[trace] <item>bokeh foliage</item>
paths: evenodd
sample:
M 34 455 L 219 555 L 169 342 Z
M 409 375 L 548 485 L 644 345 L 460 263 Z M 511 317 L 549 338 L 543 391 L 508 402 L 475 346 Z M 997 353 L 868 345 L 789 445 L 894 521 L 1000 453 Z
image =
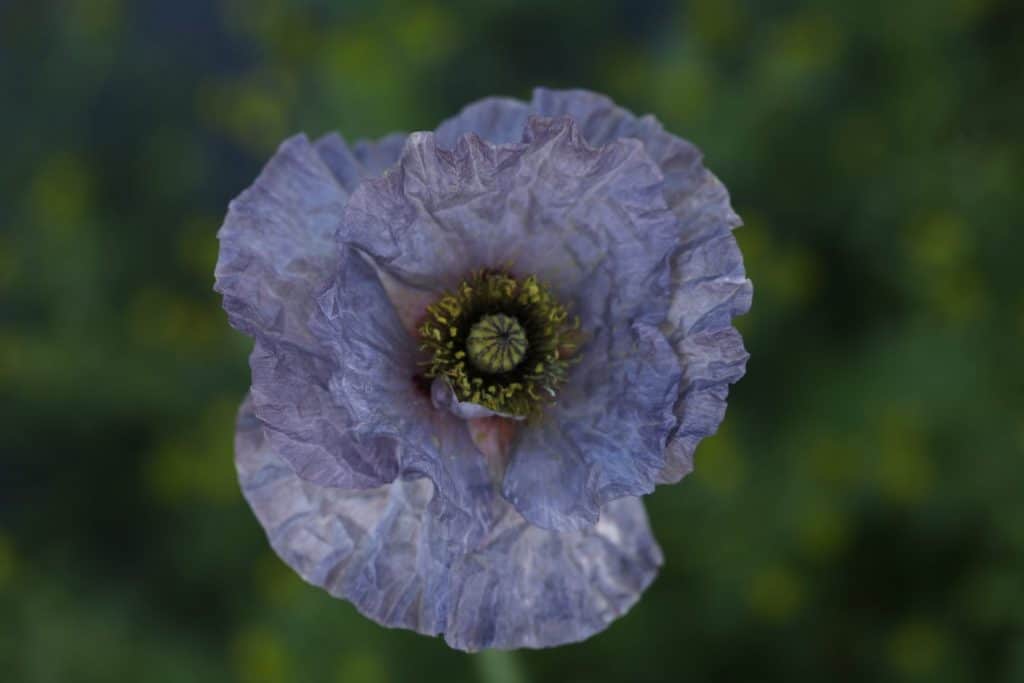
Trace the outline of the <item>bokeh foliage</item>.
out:
M 1024 681 L 1024 294 L 1020 284 L 1024 98 L 1024 5 L 1010 0 L 589 2 L 388 0 L 270 2 L 266 0 L 12 0 L 0 5 L 0 396 L 0 679 L 26 683 L 96 681 L 612 681 Z M 535 84 L 600 90 L 701 145 L 747 224 L 737 233 L 755 286 L 754 308 L 740 323 L 752 356 L 721 433 L 700 446 L 696 474 L 649 497 L 651 520 L 668 560 L 660 578 L 630 615 L 587 643 L 549 651 L 469 656 L 447 650 L 440 641 L 380 628 L 303 583 L 273 555 L 235 485 L 231 454 L 233 414 L 247 386 L 247 340 L 230 330 L 211 290 L 216 231 L 228 201 L 249 183 L 280 140 L 292 133 L 339 130 L 350 139 L 432 127 L 470 100 L 496 93 L 524 97 Z

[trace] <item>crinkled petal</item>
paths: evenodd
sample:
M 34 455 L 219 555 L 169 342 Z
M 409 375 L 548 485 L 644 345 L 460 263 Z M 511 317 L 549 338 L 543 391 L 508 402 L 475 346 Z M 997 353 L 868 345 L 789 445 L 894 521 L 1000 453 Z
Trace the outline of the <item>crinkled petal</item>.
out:
M 402 440 L 367 428 L 349 397 L 332 385 L 341 374 L 341 361 L 328 340 L 316 334 L 315 318 L 322 317 L 316 299 L 342 268 L 338 236 L 341 214 L 349 193 L 366 177 L 380 174 L 397 159 L 406 136 L 396 134 L 378 141 L 360 141 L 351 151 L 339 134 L 329 134 L 312 144 L 302 135 L 286 141 L 252 186 L 233 202 L 220 235 L 222 244 L 216 282 L 233 325 L 253 336 L 257 342 L 250 360 L 253 376 L 252 398 L 255 411 L 267 426 L 268 439 L 300 476 L 324 485 L 351 488 L 371 488 L 393 480 L 400 472 L 412 473 L 414 469 L 445 472 L 445 468 L 418 465 L 424 458 L 405 454 Z M 411 338 L 405 333 L 390 340 L 401 350 L 394 358 L 409 362 Z M 457 447 L 472 451 L 471 439 L 462 433 Z M 456 427 L 444 425 L 436 431 L 456 432 Z M 408 380 L 412 372 L 403 367 L 402 376 Z M 461 483 L 462 475 L 449 475 Z M 447 516 L 459 517 L 459 510 Z
M 343 231 L 350 240 L 403 282 L 456 284 L 474 269 L 507 265 L 539 276 L 580 316 L 582 329 L 591 340 L 581 354 L 583 363 L 538 426 L 526 425 L 505 478 L 504 493 L 528 520 L 545 527 L 567 529 L 595 523 L 600 506 L 615 498 L 650 493 L 658 469 L 665 467 L 664 448 L 676 421 L 672 411 L 680 375 L 677 358 L 655 327 L 664 323 L 669 304 L 669 257 L 678 242 L 678 226 L 662 195 L 662 177 L 637 140 L 619 140 L 595 150 L 582 140 L 570 119 L 529 119 L 522 143 L 494 145 L 472 134 L 461 139 L 451 151 L 443 149 L 431 134 L 413 134 L 395 172 L 361 185 L 349 202 Z
M 686 205 L 695 192 L 714 178 L 703 166 L 701 153 L 694 145 L 665 131 L 661 124 L 654 116 L 648 115 L 640 117 L 621 107 L 605 96 L 584 90 L 553 90 L 538 88 L 534 93 L 530 108 L 543 116 L 569 116 L 577 122 L 585 139 L 592 145 L 601 145 L 623 138 L 633 138 L 642 142 L 648 155 L 659 167 L 664 175 L 663 191 L 670 207 L 683 219 L 683 239 L 689 239 L 688 223 L 690 208 Z M 740 222 L 726 203 L 729 218 L 736 226 Z
M 659 483 L 674 483 L 693 470 L 694 451 L 702 439 L 715 433 L 725 414 L 729 385 L 738 381 L 744 374 L 748 356 L 739 333 L 732 325 L 733 317 L 746 313 L 751 304 L 752 285 L 745 275 L 743 264 L 735 239 L 728 229 L 720 229 L 709 237 L 692 242 L 674 256 L 672 273 L 674 291 L 665 329 L 670 341 L 680 356 L 684 371 L 684 378 L 675 411 L 679 423 L 668 445 L 666 469 L 659 475 Z
M 505 267 L 512 271 L 533 274 L 552 287 L 558 297 L 580 315 L 585 330 L 610 317 L 624 321 L 636 316 L 658 325 L 664 318 L 668 292 L 668 254 L 678 239 L 678 226 L 660 194 L 661 174 L 635 140 L 621 140 L 596 150 L 584 144 L 570 119 L 530 119 L 521 144 L 493 145 L 473 135 L 461 138 L 453 150 L 443 149 L 431 133 L 412 134 L 394 172 L 363 183 L 351 198 L 345 214 L 343 235 L 400 279 L 415 286 L 451 289 L 476 268 Z
M 376 140 L 358 140 L 353 147 L 353 152 L 356 158 L 363 167 L 367 176 L 378 176 L 382 174 L 396 163 L 404 147 L 407 137 L 405 133 L 394 133 Z
M 328 354 L 317 355 L 287 344 L 276 344 L 261 341 L 256 343 L 250 358 L 252 377 L 251 393 L 254 410 L 268 426 L 268 438 L 300 477 L 323 485 L 348 488 L 370 488 L 392 481 L 399 473 L 399 444 L 385 436 L 360 433 L 355 417 L 339 402 L 329 386 L 337 370 L 337 361 Z
M 235 440 L 236 462 L 242 491 L 279 556 L 309 583 L 325 588 L 333 595 L 350 601 L 365 615 L 386 626 L 401 627 L 432 635 L 444 631 L 448 599 L 447 569 L 453 561 L 442 537 L 434 531 L 435 517 L 426 511 L 433 492 L 429 479 L 398 480 L 386 487 L 352 491 L 320 486 L 298 476 L 274 448 L 247 399 L 240 412 Z
M 339 133 L 332 132 L 316 140 L 313 145 L 319 157 L 332 173 L 336 180 L 345 190 L 349 194 L 354 191 L 363 177 L 370 175 Z
M 620 498 L 603 507 L 598 524 L 580 531 L 556 532 L 533 526 L 510 507 L 481 548 L 457 561 L 452 573 L 458 579 L 449 594 L 451 603 L 445 640 L 453 647 L 469 651 L 484 649 L 540 648 L 581 641 L 607 628 L 609 624 L 629 610 L 656 575 L 664 558 L 649 529 L 643 505 L 638 498 Z
M 437 490 L 435 505 L 450 533 L 467 544 L 474 543 L 489 526 L 496 495 L 485 458 L 474 445 L 465 421 L 434 407 L 420 375 L 422 358 L 414 338 L 408 333 L 377 276 L 376 269 L 368 258 L 351 249 L 344 249 L 338 275 L 318 299 L 318 312 L 309 322 L 337 364 L 327 383 L 334 403 L 350 417 L 354 440 L 385 440 L 396 444 L 399 469 L 402 477 L 425 476 L 431 479 Z
M 364 178 L 381 175 L 396 162 L 406 140 L 406 134 L 396 133 L 377 140 L 358 140 L 354 147 L 350 147 L 338 132 L 331 132 L 314 141 L 314 147 L 323 162 L 330 170 L 340 185 L 350 194 Z
M 622 138 L 633 138 L 642 142 L 648 155 L 659 167 L 664 175 L 664 193 L 669 205 L 682 217 L 693 209 L 686 204 L 699 191 L 713 185 L 725 198 L 724 217 L 734 226 L 739 224 L 739 220 L 729 207 L 724 187 L 703 167 L 700 150 L 689 142 L 667 132 L 656 118 L 650 115 L 638 116 L 616 104 L 607 96 L 584 90 L 555 90 L 537 87 L 529 103 L 509 98 L 493 97 L 482 99 L 467 106 L 458 114 L 442 123 L 437 130 L 438 143 L 443 147 L 452 148 L 460 136 L 472 132 L 493 143 L 517 142 L 519 133 L 529 116 L 568 117 L 575 121 L 584 139 L 592 146 L 601 146 Z
M 270 438 L 299 475 L 326 485 L 353 487 L 375 487 L 392 480 L 398 472 L 395 444 L 377 437 L 353 437 L 351 417 L 336 405 L 327 384 L 336 364 L 309 326 L 318 294 L 339 269 L 339 259 L 336 234 L 352 180 L 341 172 L 344 146 L 340 138 L 311 145 L 304 135 L 285 141 L 254 183 L 233 202 L 219 234 L 221 245 L 215 288 L 222 293 L 231 324 L 257 340 L 250 361 L 253 373 L 253 399 L 255 410 L 270 427 Z
M 739 380 L 745 373 L 746 362 L 749 356 L 744 347 L 739 333 L 732 325 L 688 335 L 677 343 L 676 349 L 682 359 L 683 379 L 680 388 L 680 397 L 675 409 L 679 421 L 666 450 L 666 466 L 659 476 L 659 483 L 674 483 L 693 470 L 693 453 L 702 439 L 715 433 L 724 417 L 729 385 Z
M 525 426 L 513 449 L 503 488 L 504 495 L 532 523 L 545 528 L 560 530 L 579 529 L 596 523 L 601 506 L 614 499 L 651 493 L 661 470 L 665 467 L 665 444 L 676 422 L 673 409 L 680 383 L 680 366 L 675 354 L 658 329 L 639 323 L 624 331 L 612 327 L 602 331 L 582 348 L 580 359 L 554 404 L 546 408 L 543 415 Z
M 520 142 L 529 116 L 536 113 L 528 104 L 511 98 L 497 97 L 489 97 L 468 105 L 457 115 L 445 121 L 436 129 L 435 134 L 438 145 L 447 149 L 454 148 L 460 138 L 467 134 L 472 133 L 492 143 L 499 144 L 516 143 Z
M 223 304 L 232 326 L 256 338 L 285 343 L 312 351 L 317 347 L 306 325 L 316 294 L 337 268 L 336 233 L 348 195 L 304 135 L 299 135 L 284 142 L 253 184 L 231 203 L 224 223 L 219 232 L 220 250 L 215 272 L 215 290 L 223 294 Z
M 745 273 L 742 258 L 732 230 L 741 223 L 730 204 L 728 192 L 722 183 L 703 166 L 701 153 L 694 145 L 666 132 L 654 116 L 637 116 L 602 95 L 582 90 L 561 91 L 542 89 L 535 90 L 530 110 L 548 116 L 568 115 L 575 119 L 588 143 L 598 145 L 623 137 L 639 139 L 664 175 L 664 196 L 680 224 L 679 244 L 672 257 L 672 297 L 668 319 L 663 328 L 679 354 L 686 377 L 675 412 L 680 421 L 668 447 L 666 467 L 659 477 L 659 483 L 673 483 L 692 470 L 693 453 L 701 438 L 713 434 L 724 417 L 729 384 L 738 381 L 744 374 L 747 355 L 731 320 L 749 310 L 753 288 Z M 730 369 L 727 373 L 708 372 L 720 362 L 727 362 Z M 702 339 L 688 339 L 689 335 L 708 332 Z
M 450 646 L 469 651 L 490 648 L 546 647 L 581 640 L 606 628 L 614 619 L 625 613 L 654 578 L 663 558 L 650 532 L 642 504 L 636 499 L 619 499 L 605 508 L 597 525 L 580 532 L 555 533 L 531 526 L 506 503 L 488 535 L 469 554 L 457 555 L 430 507 L 433 488 L 427 479 L 397 480 L 390 485 L 366 491 L 346 491 L 318 486 L 299 477 L 278 457 L 247 400 L 240 413 L 236 438 L 236 462 L 242 490 L 278 555 L 308 582 L 353 603 L 363 614 L 384 625 L 405 628 L 432 635 L 443 632 Z
M 666 132 L 653 116 L 638 117 L 595 92 L 536 90 L 530 103 L 494 97 L 470 105 L 431 134 L 395 135 L 349 146 L 335 133 L 311 143 L 302 135 L 284 142 L 254 184 L 232 203 L 222 231 L 216 283 L 233 326 L 254 337 L 252 390 L 241 412 L 236 439 L 236 460 L 244 492 L 277 552 L 307 580 L 349 601 L 378 622 L 433 634 L 444 632 L 451 645 L 460 649 L 543 647 L 587 638 L 627 610 L 653 578 L 661 559 L 636 496 L 690 472 L 697 442 L 716 430 L 724 415 L 729 384 L 743 376 L 747 355 L 732 319 L 750 307 L 751 289 L 732 231 L 739 223 L 724 186 L 704 167 L 698 148 Z M 539 276 L 580 319 L 585 337 L 578 362 L 556 400 L 540 417 L 520 422 L 489 414 L 423 385 L 414 333 L 425 304 L 483 266 Z
M 453 150 L 443 149 L 431 134 L 412 134 L 395 171 L 361 185 L 351 198 L 342 229 L 347 238 L 398 279 L 415 283 L 441 283 L 451 288 L 473 270 L 496 266 L 537 275 L 580 317 L 582 331 L 592 339 L 581 354 L 583 367 L 573 374 L 557 404 L 537 426 L 527 425 L 505 478 L 504 493 L 531 522 L 550 528 L 575 529 L 595 522 L 600 506 L 612 498 L 649 492 L 664 461 L 665 442 L 675 423 L 672 408 L 679 379 L 678 361 L 656 327 L 664 322 L 669 302 L 669 255 L 677 245 L 679 228 L 662 195 L 660 173 L 636 140 L 620 140 L 595 150 L 583 143 L 572 120 L 531 118 L 521 144 L 493 145 L 472 134 L 460 139 Z M 642 353 L 632 343 L 639 334 Z

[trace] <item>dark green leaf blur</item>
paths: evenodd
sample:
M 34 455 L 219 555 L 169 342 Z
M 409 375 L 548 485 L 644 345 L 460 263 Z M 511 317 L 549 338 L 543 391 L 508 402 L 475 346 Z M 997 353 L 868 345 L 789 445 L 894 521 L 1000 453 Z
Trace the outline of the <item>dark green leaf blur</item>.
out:
M 696 0 L 692 2 L 442 0 L 275 3 L 265 0 L 0 0 L 0 680 L 16 683 L 108 682 L 575 682 L 1024 681 L 1024 229 L 1024 38 L 1024 4 L 1010 0 Z M 739 322 L 751 355 L 747 377 L 733 389 L 724 428 L 698 449 L 695 474 L 647 498 L 652 525 L 668 559 L 659 579 L 629 614 L 586 643 L 545 651 L 464 655 L 433 639 L 379 627 L 303 582 L 274 555 L 237 488 L 231 456 L 234 413 L 248 385 L 247 339 L 229 329 L 212 286 L 217 230 L 229 200 L 251 182 L 282 138 L 340 130 L 348 139 L 431 128 L 470 101 L 493 93 L 528 98 L 534 85 L 596 89 L 700 145 L 746 223 L 737 233 L 755 289 L 753 310 Z

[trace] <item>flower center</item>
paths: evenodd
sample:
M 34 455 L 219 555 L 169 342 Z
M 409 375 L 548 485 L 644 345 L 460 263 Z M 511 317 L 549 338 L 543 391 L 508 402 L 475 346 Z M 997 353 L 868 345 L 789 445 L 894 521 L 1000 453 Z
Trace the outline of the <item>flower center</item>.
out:
M 425 372 L 427 378 L 445 377 L 459 400 L 478 404 L 500 413 L 521 416 L 537 412 L 545 402 L 552 400 L 565 379 L 579 340 L 578 319 L 569 322 L 568 312 L 534 276 L 519 280 L 500 270 L 482 270 L 472 274 L 453 291 L 445 293 L 439 300 L 427 308 L 425 321 L 419 327 L 422 350 L 432 353 Z
M 470 363 L 483 372 L 489 374 L 508 372 L 514 369 L 524 358 L 529 344 L 525 331 L 516 319 L 503 313 L 484 316 L 471 326 L 466 342 L 466 351 Z

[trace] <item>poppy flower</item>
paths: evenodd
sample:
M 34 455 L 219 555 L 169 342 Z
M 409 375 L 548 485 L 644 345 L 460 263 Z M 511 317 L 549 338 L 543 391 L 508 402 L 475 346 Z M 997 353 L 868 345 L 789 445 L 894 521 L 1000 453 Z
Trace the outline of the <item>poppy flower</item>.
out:
M 669 133 L 651 116 L 638 117 L 593 92 L 538 90 L 530 102 L 491 97 L 470 105 L 434 130 L 348 145 L 337 133 L 312 141 L 301 135 L 285 141 L 250 188 L 232 202 L 221 231 L 216 283 L 232 325 L 256 340 L 250 360 L 252 385 L 236 426 L 236 459 L 242 490 L 277 553 L 299 574 L 383 625 L 441 635 L 457 649 L 545 647 L 586 639 L 630 609 L 663 562 L 639 497 L 692 471 L 695 448 L 724 418 L 728 387 L 744 374 L 747 354 L 731 319 L 749 309 L 752 292 L 732 230 L 739 224 L 724 186 L 704 166 L 697 147 Z

